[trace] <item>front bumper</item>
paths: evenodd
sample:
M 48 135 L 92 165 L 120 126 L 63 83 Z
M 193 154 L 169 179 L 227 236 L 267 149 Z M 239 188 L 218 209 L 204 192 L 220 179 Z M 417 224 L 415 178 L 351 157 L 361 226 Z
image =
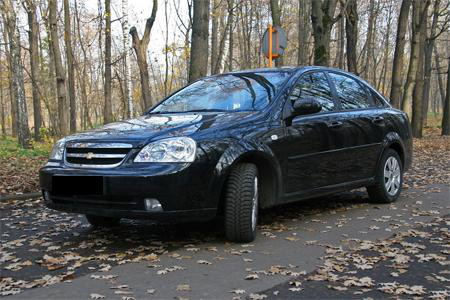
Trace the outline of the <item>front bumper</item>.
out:
M 68 212 L 114 217 L 155 219 L 165 221 L 205 220 L 213 218 L 216 214 L 220 195 L 219 181 L 214 174 L 214 167 L 204 163 L 184 164 L 167 164 L 152 164 L 130 165 L 123 167 L 108 169 L 91 169 L 71 168 L 63 165 L 43 167 L 40 171 L 40 183 L 46 204 L 50 208 Z M 144 204 L 146 198 L 156 199 L 161 203 L 162 211 L 155 211 L 147 210 Z M 101 188 L 93 188 L 90 182 L 97 182 Z M 61 183 L 65 182 L 64 186 L 55 186 Z M 55 180 L 56 176 L 60 180 Z

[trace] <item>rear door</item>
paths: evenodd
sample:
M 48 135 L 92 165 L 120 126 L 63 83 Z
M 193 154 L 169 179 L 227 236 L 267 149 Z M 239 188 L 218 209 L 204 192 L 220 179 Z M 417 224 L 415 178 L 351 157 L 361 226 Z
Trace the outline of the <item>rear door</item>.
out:
M 385 124 L 385 120 L 383 116 L 382 110 L 377 108 L 367 87 L 356 79 L 343 73 L 333 72 L 329 71 L 328 74 L 333 84 L 334 91 L 339 103 L 340 111 L 340 116 L 338 121 L 343 125 L 332 135 L 341 150 L 336 157 L 340 162 L 341 166 L 341 172 L 346 175 L 341 177 L 338 183 L 355 181 L 365 179 L 372 177 L 381 147 Z

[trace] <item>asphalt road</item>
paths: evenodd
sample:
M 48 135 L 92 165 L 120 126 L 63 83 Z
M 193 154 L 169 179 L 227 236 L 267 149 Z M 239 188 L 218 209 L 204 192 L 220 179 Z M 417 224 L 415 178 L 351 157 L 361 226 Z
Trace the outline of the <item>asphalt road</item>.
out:
M 42 207 L 38 200 L 14 206 L 1 205 L 0 292 L 11 293 L 6 299 L 88 299 L 94 298 L 121 299 L 162 298 L 166 299 L 183 298 L 197 299 L 202 298 L 229 299 L 236 297 L 256 299 L 271 298 L 340 298 L 361 297 L 361 293 L 367 293 L 372 298 L 393 296 L 379 290 L 382 284 L 397 281 L 401 284 L 424 286 L 426 297 L 432 292 L 450 290 L 448 279 L 449 248 L 441 245 L 450 244 L 448 232 L 450 204 L 450 193 L 448 185 L 435 185 L 417 189 L 404 190 L 397 203 L 390 205 L 375 205 L 367 203 L 367 195 L 361 190 L 280 207 L 263 212 L 258 237 L 253 243 L 245 245 L 227 243 L 221 234 L 219 222 L 170 226 L 157 225 L 150 222 L 123 222 L 120 227 L 106 230 L 91 229 L 82 217 L 52 211 Z M 382 246 L 368 253 L 361 253 L 361 243 L 391 241 L 390 245 L 399 244 L 396 234 L 422 232 L 429 232 L 431 236 L 404 236 L 402 242 L 425 245 L 421 252 L 396 252 L 394 259 L 401 253 L 406 253 L 411 257 L 418 254 L 441 258 L 422 261 L 417 265 L 419 259 L 409 261 L 408 268 L 402 264 L 394 270 L 388 260 L 369 259 L 380 255 Z M 336 274 L 347 272 L 345 276 L 358 276 L 360 270 L 355 265 L 354 256 L 367 261 L 371 268 L 363 267 L 362 276 L 371 278 L 372 282 L 358 287 L 351 286 L 344 290 L 343 286 L 329 280 L 315 281 L 306 279 L 327 267 L 327 256 L 344 258 L 353 261 L 347 267 L 334 270 Z M 400 281 L 396 278 L 397 269 L 403 274 L 422 272 L 420 279 L 412 276 Z M 414 294 L 399 294 L 411 298 Z M 402 272 L 410 267 L 412 272 Z M 416 286 L 412 292 L 420 292 Z M 417 229 L 428 224 L 426 229 Z

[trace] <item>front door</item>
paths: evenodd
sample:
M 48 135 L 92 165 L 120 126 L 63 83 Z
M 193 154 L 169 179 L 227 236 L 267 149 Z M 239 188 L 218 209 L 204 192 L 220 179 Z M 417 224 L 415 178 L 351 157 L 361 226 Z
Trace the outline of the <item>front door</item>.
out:
M 283 175 L 284 189 L 285 196 L 292 196 L 299 195 L 307 191 L 329 185 L 335 179 L 329 174 L 334 174 L 339 171 L 339 164 L 333 160 L 333 153 L 336 149 L 334 138 L 330 136 L 331 128 L 340 127 L 337 121 L 339 113 L 335 112 L 336 107 L 330 85 L 325 73 L 318 71 L 303 74 L 293 87 L 286 105 L 292 105 L 294 101 L 313 97 L 321 103 L 322 107 L 322 111 L 315 114 L 298 116 L 292 119 L 292 123 L 286 125 L 287 134 L 283 142 L 285 146 L 286 156 Z

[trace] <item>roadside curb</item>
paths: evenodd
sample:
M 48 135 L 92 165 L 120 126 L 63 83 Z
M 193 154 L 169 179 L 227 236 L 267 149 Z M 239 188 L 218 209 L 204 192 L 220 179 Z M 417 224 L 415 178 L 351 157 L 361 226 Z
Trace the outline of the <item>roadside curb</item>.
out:
M 33 192 L 35 193 L 17 194 L 2 196 L 0 196 L 0 202 L 3 202 L 13 200 L 21 200 L 30 199 L 34 199 L 38 198 L 42 196 L 42 193 L 40 192 Z

